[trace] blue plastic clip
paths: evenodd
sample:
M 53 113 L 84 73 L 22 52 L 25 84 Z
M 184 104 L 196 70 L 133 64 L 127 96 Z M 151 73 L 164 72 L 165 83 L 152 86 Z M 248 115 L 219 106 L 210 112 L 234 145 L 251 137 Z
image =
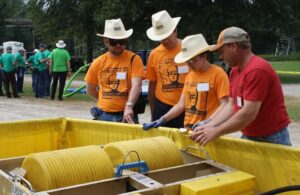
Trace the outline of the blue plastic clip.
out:
M 123 164 L 117 166 L 116 177 L 121 177 L 122 175 L 122 171 L 126 169 L 136 168 L 140 168 L 140 173 L 143 173 L 144 174 L 148 172 L 149 170 L 149 169 L 145 161 L 141 161 L 137 162 L 134 162 Z

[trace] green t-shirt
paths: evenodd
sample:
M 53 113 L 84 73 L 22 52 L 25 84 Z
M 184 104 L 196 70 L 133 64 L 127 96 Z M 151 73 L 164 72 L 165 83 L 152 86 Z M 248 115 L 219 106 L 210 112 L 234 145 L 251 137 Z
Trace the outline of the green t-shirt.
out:
M 31 55 L 27 60 L 28 64 L 29 62 L 32 68 L 37 68 L 36 64 L 35 63 L 35 55 Z
M 45 50 L 43 53 L 45 58 L 50 58 L 50 56 L 51 52 L 49 50 Z
M 60 48 L 55 48 L 51 53 L 50 57 L 52 61 L 52 66 L 51 71 L 56 72 L 63 72 L 68 71 L 67 62 L 68 61 L 70 60 L 70 56 L 67 50 Z
M 16 55 L 17 68 L 18 67 L 24 67 L 25 69 L 26 66 L 25 61 L 22 55 L 18 52 Z
M 40 60 L 45 59 L 45 58 L 42 52 L 40 51 L 38 51 L 35 56 L 35 63 L 39 71 L 42 71 L 47 69 L 47 67 L 46 62 L 41 63 Z
M 6 72 L 11 72 L 13 71 L 15 67 L 14 65 L 15 61 L 15 58 L 13 54 L 9 53 L 5 53 L 5 55 L 4 53 L 0 59 L 0 64 L 2 64 L 3 70 Z

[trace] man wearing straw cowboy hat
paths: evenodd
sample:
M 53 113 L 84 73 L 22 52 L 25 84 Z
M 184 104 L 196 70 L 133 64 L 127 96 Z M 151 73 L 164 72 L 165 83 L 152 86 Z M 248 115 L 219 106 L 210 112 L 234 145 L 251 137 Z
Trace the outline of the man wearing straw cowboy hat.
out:
M 175 56 L 181 49 L 181 40 L 177 38 L 177 30 L 176 28 L 181 18 L 179 17 L 171 18 L 167 11 L 164 10 L 152 15 L 152 27 L 147 30 L 147 36 L 154 41 L 160 41 L 161 44 L 151 52 L 147 63 L 146 78 L 150 81 L 149 83 L 148 98 L 151 109 L 152 119 L 154 121 L 159 119 L 171 109 L 179 100 L 183 87 L 185 77 L 189 71 L 188 65 L 182 64 L 177 64 L 173 61 Z M 183 126 L 183 122 L 184 114 L 182 114 L 164 124 L 164 126 L 178 128 Z M 176 78 L 176 82 L 174 82 L 172 78 Z M 172 69 L 172 75 L 169 74 Z
M 96 34 L 99 36 L 104 37 L 104 42 L 109 51 L 95 59 L 92 63 L 87 73 L 85 78 L 87 85 L 87 94 L 99 102 L 97 103 L 99 110 L 98 115 L 96 119 L 99 120 L 119 122 L 138 123 L 138 116 L 133 111 L 133 107 L 139 96 L 141 91 L 142 79 L 144 76 L 144 70 L 142 61 L 140 57 L 132 52 L 125 49 L 128 39 L 133 33 L 132 29 L 127 30 L 126 31 L 121 19 L 105 20 L 105 27 L 104 34 Z
M 56 92 L 58 80 L 59 80 L 59 87 L 58 100 L 63 100 L 63 91 L 65 86 L 66 78 L 70 76 L 71 76 L 70 56 L 68 52 L 65 48 L 66 46 L 65 42 L 63 40 L 59 40 L 56 44 L 56 48 L 53 50 L 49 56 L 50 61 L 49 64 L 50 65 L 49 70 L 50 71 L 53 78 L 51 89 L 51 92 L 50 97 L 52 101 L 53 99 L 54 101 Z
M 202 34 L 197 34 L 195 35 L 188 36 L 182 40 L 182 51 L 175 56 L 175 63 L 187 63 L 191 71 L 186 77 L 184 87 L 179 102 L 166 114 L 156 121 L 149 123 L 145 123 L 142 127 L 146 130 L 153 127 L 157 127 L 174 118 L 185 111 L 184 127 L 192 131 L 193 126 L 198 122 L 206 123 L 217 115 L 221 109 L 225 106 L 228 101 L 229 91 L 229 81 L 226 73 L 221 68 L 216 65 L 210 64 L 208 60 L 208 54 L 212 46 L 209 46 Z
M 205 145 L 212 140 L 224 134 L 241 130 L 243 134 L 242 138 L 258 141 L 274 143 L 278 144 L 291 145 L 287 127 L 290 122 L 284 103 L 284 98 L 280 81 L 278 76 L 272 67 L 268 62 L 252 53 L 250 38 L 247 32 L 240 28 L 236 27 L 230 27 L 225 29 L 220 33 L 217 44 L 212 50 L 217 51 L 221 59 L 226 63 L 233 67 L 230 77 L 230 95 L 229 102 L 220 113 L 204 126 L 197 127 L 192 138 L 201 145 Z

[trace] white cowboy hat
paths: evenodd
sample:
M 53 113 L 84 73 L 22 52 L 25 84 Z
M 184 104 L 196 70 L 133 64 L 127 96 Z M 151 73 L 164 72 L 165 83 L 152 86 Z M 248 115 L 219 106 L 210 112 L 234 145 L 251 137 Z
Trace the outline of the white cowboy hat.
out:
M 56 47 L 61 48 L 67 47 L 66 46 L 66 45 L 63 40 L 59 40 L 56 44 Z
M 160 41 L 166 38 L 172 34 L 181 18 L 182 17 L 179 17 L 171 18 L 167 11 L 164 10 L 152 15 L 152 27 L 148 29 L 146 33 L 149 38 L 150 39 L 154 41 Z
M 131 36 L 133 32 L 132 28 L 126 31 L 124 26 L 120 18 L 119 19 L 115 19 L 107 20 L 105 21 L 105 25 L 104 34 L 101 34 L 97 33 L 97 36 L 99 36 L 112 39 L 125 39 Z
M 205 39 L 202 34 L 195 34 L 197 35 L 193 35 L 185 37 L 182 42 L 182 47 L 181 52 L 178 53 L 175 57 L 174 61 L 177 63 L 183 63 L 191 59 L 196 56 L 201 54 L 207 51 L 211 51 L 212 50 L 214 46 L 208 45 Z

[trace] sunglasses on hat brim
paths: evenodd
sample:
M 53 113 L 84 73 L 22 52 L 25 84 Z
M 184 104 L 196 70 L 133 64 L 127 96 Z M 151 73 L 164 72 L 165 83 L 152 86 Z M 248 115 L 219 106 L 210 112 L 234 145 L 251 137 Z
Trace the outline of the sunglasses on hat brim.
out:
M 122 45 L 126 45 L 128 43 L 128 39 L 107 39 L 109 40 L 109 44 L 112 46 L 116 46 L 117 44 Z

